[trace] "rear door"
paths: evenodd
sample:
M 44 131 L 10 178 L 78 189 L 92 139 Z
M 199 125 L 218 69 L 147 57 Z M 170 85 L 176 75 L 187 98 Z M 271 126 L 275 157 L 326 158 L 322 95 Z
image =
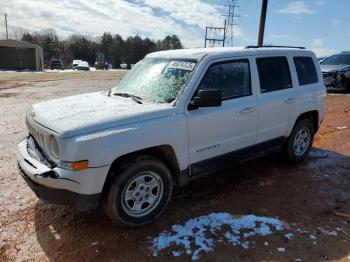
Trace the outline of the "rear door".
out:
M 256 58 L 257 74 L 260 89 L 257 94 L 259 117 L 257 135 L 257 143 L 259 143 L 288 136 L 289 124 L 293 111 L 296 110 L 297 95 L 296 90 L 293 86 L 290 70 L 291 64 L 291 58 L 287 58 L 286 56 L 265 56 Z

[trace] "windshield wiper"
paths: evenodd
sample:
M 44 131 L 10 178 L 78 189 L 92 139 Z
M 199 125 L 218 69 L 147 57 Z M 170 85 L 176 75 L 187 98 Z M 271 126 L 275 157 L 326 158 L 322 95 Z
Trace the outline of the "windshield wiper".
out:
M 126 93 L 113 93 L 113 95 L 118 96 L 129 98 L 129 97 L 133 99 L 136 103 L 141 104 L 143 103 L 139 100 L 142 100 L 142 98 L 138 96 L 132 94 Z

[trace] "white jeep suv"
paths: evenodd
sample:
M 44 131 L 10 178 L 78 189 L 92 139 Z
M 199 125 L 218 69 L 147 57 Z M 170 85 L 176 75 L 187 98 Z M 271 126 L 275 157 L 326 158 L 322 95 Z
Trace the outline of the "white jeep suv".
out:
M 300 48 L 287 48 L 273 47 L 265 48 L 248 47 L 244 48 L 191 49 L 157 52 L 148 55 L 127 74 L 116 87 L 109 91 L 83 94 L 34 104 L 26 117 L 29 136 L 19 143 L 17 156 L 19 168 L 23 177 L 38 196 L 52 203 L 74 205 L 81 209 L 93 208 L 102 202 L 111 220 L 131 226 L 138 226 L 151 222 L 163 212 L 170 199 L 174 186 L 182 186 L 190 181 L 239 161 L 250 159 L 267 153 L 282 152 L 293 162 L 303 160 L 309 152 L 314 137 L 324 117 L 326 91 L 319 66 L 314 53 Z

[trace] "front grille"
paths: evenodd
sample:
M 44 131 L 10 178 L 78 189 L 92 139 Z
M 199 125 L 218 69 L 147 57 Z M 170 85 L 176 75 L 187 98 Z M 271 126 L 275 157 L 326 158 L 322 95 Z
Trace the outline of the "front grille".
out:
M 45 152 L 45 135 L 41 132 L 39 131 L 35 128 L 33 126 L 29 121 L 26 121 L 27 127 L 30 135 L 32 136 L 36 143 L 40 148 L 42 150 Z
M 35 128 L 27 119 L 26 122 L 29 134 L 31 135 L 39 149 L 45 153 L 46 153 L 45 148 L 46 150 L 45 141 L 45 135 L 42 131 L 41 133 L 37 128 Z

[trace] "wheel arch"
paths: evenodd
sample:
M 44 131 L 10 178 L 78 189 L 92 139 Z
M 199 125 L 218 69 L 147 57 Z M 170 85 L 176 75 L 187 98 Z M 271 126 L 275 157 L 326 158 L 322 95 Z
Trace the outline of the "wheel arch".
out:
M 149 155 L 157 158 L 165 163 L 171 172 L 175 184 L 176 182 L 176 177 L 180 169 L 178 160 L 174 150 L 171 145 L 161 145 L 157 146 L 151 147 L 131 152 L 126 154 L 118 157 L 113 161 L 106 178 L 104 184 L 102 192 L 104 196 L 108 191 L 109 187 L 112 182 L 116 177 L 116 174 L 112 171 L 122 167 L 122 164 L 138 156 L 145 155 Z
M 319 127 L 319 112 L 316 110 L 312 110 L 300 114 L 296 120 L 292 128 L 294 128 L 294 127 L 300 120 L 305 118 L 311 120 L 312 123 L 314 128 L 315 134 L 318 131 Z M 291 130 L 290 131 L 291 133 Z

